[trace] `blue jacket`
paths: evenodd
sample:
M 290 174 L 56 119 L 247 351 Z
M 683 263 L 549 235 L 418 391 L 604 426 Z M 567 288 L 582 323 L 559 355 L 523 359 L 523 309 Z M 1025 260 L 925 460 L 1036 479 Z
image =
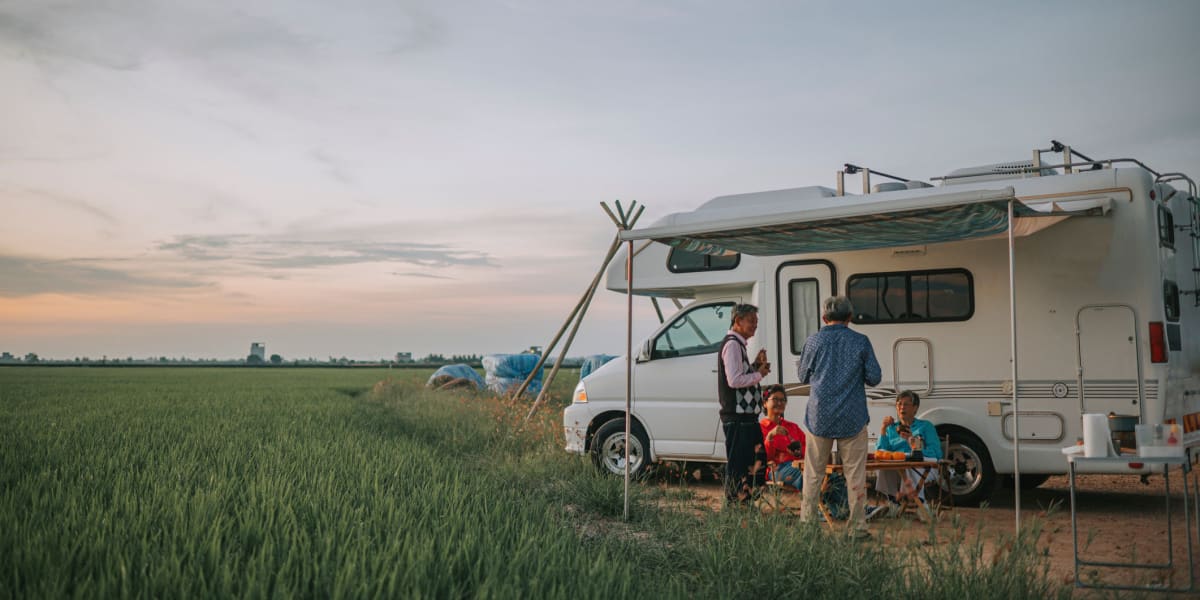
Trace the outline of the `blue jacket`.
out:
M 923 457 L 942 460 L 943 453 L 937 431 L 931 422 L 920 419 L 914 419 L 911 428 L 911 435 L 922 438 L 924 444 Z M 911 453 L 912 449 L 910 445 L 897 431 L 898 422 L 889 426 L 878 440 L 877 449 L 888 451 L 902 451 L 906 453 Z

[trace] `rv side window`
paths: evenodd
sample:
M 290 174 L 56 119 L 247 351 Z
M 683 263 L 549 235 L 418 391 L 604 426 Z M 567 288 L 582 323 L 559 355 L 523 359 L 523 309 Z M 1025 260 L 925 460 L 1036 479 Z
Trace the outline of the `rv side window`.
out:
M 727 255 L 711 255 L 683 250 L 678 248 L 672 248 L 668 257 L 668 268 L 670 272 L 679 273 L 724 270 L 736 269 L 740 261 L 740 254 L 736 253 Z
M 669 358 L 717 352 L 729 328 L 733 302 L 700 306 L 689 310 L 677 316 L 654 340 L 651 359 Z
M 973 279 L 970 273 L 963 269 L 916 271 L 851 275 L 847 281 L 847 292 L 856 312 L 851 320 L 857 324 L 871 324 L 905 322 L 939 322 L 968 320 L 972 315 L 974 307 L 973 294 Z
M 1158 214 L 1159 240 L 1161 246 L 1174 249 L 1174 226 L 1172 213 L 1165 207 L 1160 205 L 1157 210 Z
M 1177 283 L 1171 280 L 1164 280 L 1163 287 L 1165 320 L 1174 322 L 1179 320 L 1180 312 L 1180 298 L 1179 289 Z

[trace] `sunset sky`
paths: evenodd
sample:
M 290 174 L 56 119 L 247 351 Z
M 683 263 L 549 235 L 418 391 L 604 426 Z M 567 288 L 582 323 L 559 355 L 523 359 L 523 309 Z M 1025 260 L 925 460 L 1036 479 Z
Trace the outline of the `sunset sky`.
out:
M 0 9 L 0 351 L 49 357 L 242 357 L 254 340 L 286 358 L 512 352 L 548 342 L 592 277 L 614 231 L 598 202 L 635 199 L 647 207 L 642 224 L 720 195 L 835 182 L 835 170 L 848 161 L 923 180 L 968 165 L 1023 159 L 1055 138 L 1095 157 L 1135 157 L 1160 170 L 1200 175 L 1200 2 L 843 2 L 445 1 L 8 0 Z M 570 354 L 618 353 L 624 348 L 624 297 L 602 292 Z M 653 326 L 648 302 L 640 299 L 638 333 Z

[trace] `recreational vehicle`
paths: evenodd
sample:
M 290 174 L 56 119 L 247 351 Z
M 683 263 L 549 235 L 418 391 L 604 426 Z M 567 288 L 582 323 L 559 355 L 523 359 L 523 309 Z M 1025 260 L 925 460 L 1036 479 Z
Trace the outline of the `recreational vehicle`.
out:
M 867 389 L 872 438 L 902 388 L 922 394 L 920 418 L 933 422 L 948 441 L 949 485 L 957 502 L 971 504 L 986 499 L 1000 479 L 1018 469 L 1024 487 L 1068 471 L 1062 448 L 1081 438 L 1083 413 L 1103 413 L 1130 423 L 1179 425 L 1187 452 L 1200 445 L 1200 206 L 1194 181 L 1182 174 L 1158 172 L 1134 159 L 1093 160 L 1055 141 L 1050 149 L 1033 150 L 1033 159 L 957 170 L 926 184 L 849 165 L 837 173 L 837 188 L 809 187 L 717 197 L 689 212 L 672 214 L 647 227 L 622 232 L 628 243 L 606 274 L 606 288 L 674 303 L 679 309 L 633 350 L 629 378 L 631 406 L 630 468 L 636 474 L 654 460 L 724 461 L 723 433 L 718 421 L 716 355 L 737 302 L 759 306 L 759 330 L 747 351 L 766 348 L 773 370 L 763 383 L 779 383 L 794 391 L 788 417 L 802 424 L 806 390 L 799 384 L 795 366 L 806 338 L 820 327 L 820 301 L 831 295 L 848 295 L 855 309 L 851 327 L 869 337 L 884 374 L 881 384 Z M 592 455 L 600 469 L 624 472 L 627 361 L 623 358 L 608 363 L 579 382 L 564 416 L 566 451 Z M 845 174 L 862 176 L 862 194 L 844 192 Z M 871 186 L 871 175 L 892 180 Z

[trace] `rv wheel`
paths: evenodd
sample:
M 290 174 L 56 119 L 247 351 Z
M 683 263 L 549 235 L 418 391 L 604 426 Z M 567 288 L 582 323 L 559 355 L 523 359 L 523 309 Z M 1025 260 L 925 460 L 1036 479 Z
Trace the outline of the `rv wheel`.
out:
M 625 471 L 625 425 L 623 417 L 605 422 L 597 431 L 592 441 L 591 452 L 595 465 L 603 471 L 616 475 L 623 476 Z M 648 457 L 649 443 L 644 432 L 636 423 L 631 423 L 632 440 L 629 447 L 631 477 L 637 477 L 645 470 Z
M 965 506 L 975 506 L 989 497 L 996 483 L 996 476 L 988 450 L 977 437 L 963 430 L 953 429 L 949 431 L 949 444 L 946 450 L 946 459 L 949 463 L 946 483 L 954 497 L 954 504 Z

